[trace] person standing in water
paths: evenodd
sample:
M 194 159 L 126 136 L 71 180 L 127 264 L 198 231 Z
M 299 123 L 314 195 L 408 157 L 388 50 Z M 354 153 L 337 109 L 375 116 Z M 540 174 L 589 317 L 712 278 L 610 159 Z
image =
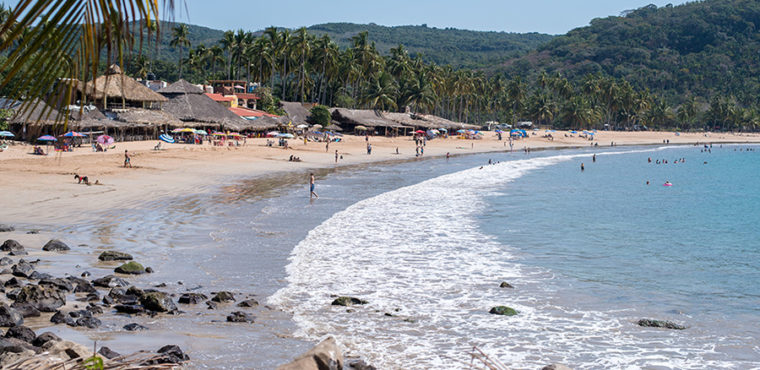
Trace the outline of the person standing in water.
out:
M 319 199 L 317 193 L 315 193 L 315 177 L 313 173 L 310 173 L 310 199 L 315 198 Z
M 580 167 L 582 172 L 585 170 L 584 163 L 583 164 L 582 162 Z
M 594 153 L 592 157 L 592 162 L 594 162 L 595 164 L 596 160 L 596 156 Z

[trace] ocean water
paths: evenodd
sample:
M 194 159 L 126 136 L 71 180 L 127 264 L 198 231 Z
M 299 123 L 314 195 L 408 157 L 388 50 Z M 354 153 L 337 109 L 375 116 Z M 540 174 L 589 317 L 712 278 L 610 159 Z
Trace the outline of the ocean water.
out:
M 334 334 L 352 356 L 362 357 L 379 368 L 467 368 L 473 346 L 513 368 L 536 368 L 556 361 L 577 368 L 760 368 L 760 212 L 760 155 L 741 146 L 724 145 L 706 153 L 699 147 L 650 147 L 498 154 L 429 160 L 323 176 L 317 184 L 321 199 L 299 208 L 294 224 L 310 231 L 296 237 L 280 287 L 267 299 L 268 304 L 292 314 L 295 337 L 313 341 Z M 689 327 L 682 331 L 642 328 L 635 324 L 641 317 L 671 320 Z M 329 305 L 338 294 L 365 298 L 370 303 L 349 308 Z M 506 305 L 519 310 L 518 316 L 504 317 L 487 313 L 495 305 Z M 515 285 L 515 289 L 498 288 L 503 280 Z M 304 204 L 294 196 L 284 204 Z M 278 214 L 277 199 L 269 207 Z

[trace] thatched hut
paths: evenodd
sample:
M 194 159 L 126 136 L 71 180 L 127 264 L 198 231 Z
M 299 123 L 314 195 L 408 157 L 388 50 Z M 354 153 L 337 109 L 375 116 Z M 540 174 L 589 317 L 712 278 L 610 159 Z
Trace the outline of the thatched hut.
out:
M 109 67 L 105 74 L 85 84 L 77 83 L 76 87 L 79 93 L 88 97 L 93 100 L 102 109 L 117 108 L 126 109 L 127 107 L 148 108 L 159 108 L 161 103 L 167 102 L 169 100 L 162 95 L 157 93 L 123 73 L 118 65 L 114 64 Z
M 86 133 L 91 136 L 95 134 L 103 133 L 107 134 L 118 131 L 114 129 L 125 128 L 128 124 L 114 120 L 108 117 L 95 107 L 85 107 L 83 108 L 77 108 L 70 110 L 69 128 Z
M 184 127 L 188 127 L 209 128 L 219 130 L 239 130 L 248 124 L 245 120 L 205 95 L 202 89 L 182 79 L 158 91 L 162 95 L 169 99 L 167 103 L 163 104 L 162 111 L 172 114 L 181 121 Z
M 409 127 L 383 117 L 382 113 L 372 110 L 357 110 L 342 108 L 335 108 L 330 111 L 332 111 L 332 119 L 337 122 L 345 129 L 349 131 L 355 131 L 356 126 L 363 126 L 375 130 L 383 130 L 385 135 L 404 133 Z
M 125 125 L 119 128 L 118 134 L 113 136 L 120 140 L 144 140 L 150 138 L 156 138 L 161 131 L 168 131 L 169 127 L 184 127 L 184 123 L 171 114 L 162 110 L 150 109 L 133 108 L 124 110 L 117 110 L 107 113 L 108 116 L 112 116 L 117 121 L 125 123 Z
M 482 127 L 477 125 L 463 123 L 451 121 L 444 118 L 432 115 L 421 115 L 422 119 L 431 122 L 439 128 L 445 128 L 449 130 L 469 129 L 478 130 Z
M 56 129 L 63 126 L 63 122 L 57 121 L 64 118 L 58 110 L 52 107 L 42 100 L 33 100 L 26 103 L 16 100 L 4 98 L 0 98 L 0 109 L 4 109 L 12 111 L 12 115 L 7 121 L 9 126 L 9 130 L 16 134 L 16 137 L 25 140 L 45 134 L 54 134 Z
M 287 102 L 281 101 L 280 103 L 283 109 L 286 113 L 288 117 L 290 122 L 294 127 L 303 124 L 308 124 L 307 120 L 310 115 L 310 107 L 298 102 Z M 309 106 L 313 106 L 313 104 L 309 104 Z

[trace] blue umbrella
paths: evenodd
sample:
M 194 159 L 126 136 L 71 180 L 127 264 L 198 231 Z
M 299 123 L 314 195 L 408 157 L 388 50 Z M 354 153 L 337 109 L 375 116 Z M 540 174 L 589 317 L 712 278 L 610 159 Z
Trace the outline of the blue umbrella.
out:
M 8 131 L 0 131 L 0 136 L 3 137 L 14 137 L 16 136 L 12 133 Z
M 165 142 L 170 143 L 175 143 L 175 141 L 172 136 L 166 135 L 168 134 L 163 134 L 159 136 L 159 139 Z
M 56 141 L 58 140 L 54 137 L 49 135 L 45 135 L 40 137 L 36 140 L 41 141 Z
M 70 131 L 62 135 L 64 137 L 83 137 L 88 136 L 85 134 L 73 131 Z

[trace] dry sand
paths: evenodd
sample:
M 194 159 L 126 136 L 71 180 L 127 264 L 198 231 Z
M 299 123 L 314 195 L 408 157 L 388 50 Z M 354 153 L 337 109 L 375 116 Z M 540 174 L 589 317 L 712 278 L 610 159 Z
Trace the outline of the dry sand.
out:
M 241 179 L 287 171 L 306 171 L 310 169 L 394 160 L 406 160 L 415 158 L 415 142 L 409 137 L 390 138 L 369 137 L 373 153 L 367 156 L 365 138 L 346 135 L 342 143 L 331 143 L 327 152 L 324 143 L 305 143 L 296 139 L 289 140 L 290 148 L 266 147 L 266 139 L 248 139 L 244 147 L 215 147 L 208 145 L 163 144 L 164 150 L 152 150 L 157 141 L 116 143 L 116 148 L 106 152 L 94 153 L 88 146 L 66 153 L 52 153 L 47 156 L 31 156 L 32 146 L 14 145 L 0 154 L 0 206 L 3 210 L 0 223 L 67 224 L 86 218 L 99 210 L 140 207 L 142 203 L 148 200 L 185 194 L 204 193 Z M 673 144 L 711 143 L 760 143 L 760 134 L 717 134 L 689 133 L 677 135 L 671 132 L 599 132 L 594 142 L 601 147 L 608 147 L 612 141 L 617 145 L 662 144 L 664 139 Z M 483 140 L 465 140 L 454 138 L 431 140 L 425 147 L 425 157 L 504 151 L 509 150 L 508 143 L 497 141 L 495 133 L 486 133 Z M 555 132 L 553 142 L 543 137 L 544 131 L 539 131 L 527 139 L 514 141 L 514 150 L 571 147 L 588 147 L 592 142 L 578 137 L 564 137 L 565 132 Z M 91 182 L 99 181 L 102 185 L 85 186 L 75 183 L 74 174 L 87 175 Z M 131 152 L 133 168 L 123 168 L 124 149 Z M 290 155 L 299 156 L 303 162 L 288 162 Z M 335 149 L 344 158 L 335 163 Z M 309 179 L 304 176 L 304 187 Z

